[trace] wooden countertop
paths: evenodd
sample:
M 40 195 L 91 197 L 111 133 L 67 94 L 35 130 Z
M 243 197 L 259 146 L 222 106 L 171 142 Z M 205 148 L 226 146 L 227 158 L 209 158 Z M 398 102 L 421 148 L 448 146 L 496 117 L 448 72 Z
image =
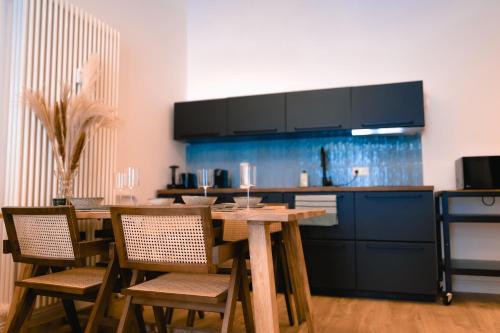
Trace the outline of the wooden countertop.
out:
M 300 188 L 302 187 L 282 188 L 252 188 L 251 193 L 292 192 L 373 192 L 408 191 L 433 191 L 435 186 L 382 186 L 360 187 L 344 187 L 328 186 L 326 187 L 308 187 Z M 186 194 L 202 194 L 204 189 L 161 189 L 157 191 L 157 195 Z M 207 193 L 246 193 L 246 190 L 238 188 L 210 188 Z

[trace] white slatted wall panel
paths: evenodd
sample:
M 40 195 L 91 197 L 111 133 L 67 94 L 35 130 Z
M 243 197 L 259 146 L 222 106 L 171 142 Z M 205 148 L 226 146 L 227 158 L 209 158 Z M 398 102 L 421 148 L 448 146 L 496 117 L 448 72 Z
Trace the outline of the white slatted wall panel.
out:
M 97 98 L 117 108 L 118 96 L 119 46 L 120 40 L 119 33 L 94 17 L 65 1 L 51 0 L 14 0 L 13 35 L 11 74 L 11 83 L 9 107 L 9 124 L 5 194 L 5 205 L 38 206 L 50 205 L 52 199 L 56 193 L 56 183 L 53 174 L 54 168 L 51 150 L 43 129 L 30 110 L 19 106 L 19 97 L 23 88 L 42 89 L 49 100 L 53 103 L 59 96 L 60 82 L 66 82 L 75 85 L 77 68 L 81 68 L 91 54 L 99 53 L 101 61 L 101 78 L 97 86 Z M 116 157 L 116 129 L 102 129 L 86 149 L 75 184 L 74 196 L 104 196 L 107 203 L 111 203 L 113 195 L 113 175 Z M 18 273 L 18 268 L 12 264 L 10 256 L 2 255 L 0 263 L 0 316 L 10 302 L 15 277 Z M 83 221 L 81 227 L 91 233 L 95 226 L 93 221 Z M 49 299 L 43 299 L 39 306 L 53 302 Z

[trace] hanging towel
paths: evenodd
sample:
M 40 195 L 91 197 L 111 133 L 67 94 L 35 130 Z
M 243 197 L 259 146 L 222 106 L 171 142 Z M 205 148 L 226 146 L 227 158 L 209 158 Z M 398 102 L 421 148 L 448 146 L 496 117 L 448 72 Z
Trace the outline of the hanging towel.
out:
M 299 220 L 299 225 L 314 226 L 331 226 L 339 224 L 337 210 L 337 195 L 295 195 L 295 208 L 316 208 L 325 209 L 327 214 L 323 216 L 315 217 L 308 218 Z

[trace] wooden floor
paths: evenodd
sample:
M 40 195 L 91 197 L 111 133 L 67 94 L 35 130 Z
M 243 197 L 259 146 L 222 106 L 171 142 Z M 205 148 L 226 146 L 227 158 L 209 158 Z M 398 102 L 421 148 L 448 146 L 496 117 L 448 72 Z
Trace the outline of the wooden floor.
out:
M 416 332 L 435 333 L 442 332 L 457 333 L 486 332 L 491 333 L 496 332 L 500 333 L 500 296 L 472 294 L 455 295 L 452 306 L 444 306 L 437 302 L 433 303 L 350 298 L 330 297 L 313 297 L 314 314 L 316 319 L 317 328 L 319 332 L 358 332 L 409 333 Z M 217 331 L 221 321 L 219 316 L 215 314 L 207 314 L 204 320 L 197 319 L 195 325 L 197 329 L 209 329 L 209 331 Z M 281 332 L 307 332 L 306 327 L 291 327 L 287 325 L 287 318 L 283 298 L 279 297 L 279 303 Z M 68 327 L 56 327 L 50 325 L 31 330 L 29 332 L 54 332 L 63 333 L 70 332 Z M 244 332 L 241 310 L 238 306 L 234 332 Z M 178 310 L 174 318 L 174 326 L 184 326 L 186 311 Z M 113 303 L 112 315 L 119 317 L 121 301 Z M 146 321 L 152 322 L 153 318 L 149 310 L 145 312 Z M 183 330 L 179 332 L 193 332 Z

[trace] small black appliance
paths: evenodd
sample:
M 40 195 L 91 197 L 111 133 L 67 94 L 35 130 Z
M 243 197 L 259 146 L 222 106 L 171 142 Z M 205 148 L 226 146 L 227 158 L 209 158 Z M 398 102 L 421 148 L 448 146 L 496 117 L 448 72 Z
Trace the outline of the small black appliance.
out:
M 190 189 L 197 188 L 197 179 L 196 174 L 192 173 L 181 173 L 180 176 L 181 183 L 179 188 L 183 188 Z
M 456 183 L 457 189 L 500 189 L 500 156 L 479 156 L 475 157 L 463 157 L 455 161 L 456 179 Z
M 214 188 L 230 188 L 228 171 L 223 169 L 214 169 Z

